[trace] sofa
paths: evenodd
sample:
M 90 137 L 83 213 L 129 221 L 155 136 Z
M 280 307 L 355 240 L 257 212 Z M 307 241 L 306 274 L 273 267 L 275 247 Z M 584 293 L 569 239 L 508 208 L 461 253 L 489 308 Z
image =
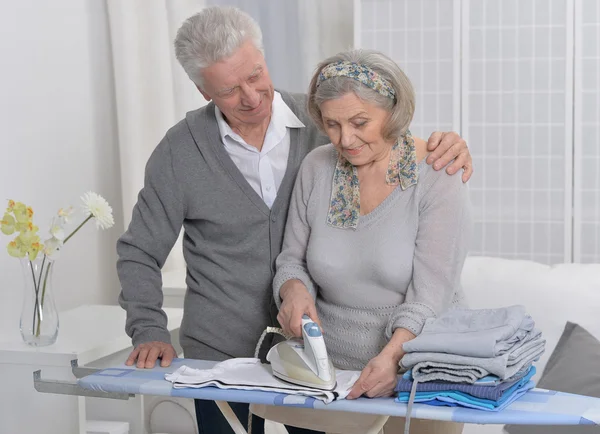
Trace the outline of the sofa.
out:
M 536 364 L 537 373 L 533 381 L 539 381 L 551 355 L 555 349 L 567 322 L 576 323 L 600 341 L 600 264 L 562 264 L 551 266 L 524 260 L 514 260 L 486 257 L 468 257 L 461 278 L 470 308 L 491 308 L 519 304 L 525 305 L 546 340 L 546 352 Z M 503 425 L 465 425 L 464 434 L 482 434 L 503 433 Z M 581 390 L 564 390 L 573 393 L 581 393 Z M 600 372 L 600 359 L 597 364 Z

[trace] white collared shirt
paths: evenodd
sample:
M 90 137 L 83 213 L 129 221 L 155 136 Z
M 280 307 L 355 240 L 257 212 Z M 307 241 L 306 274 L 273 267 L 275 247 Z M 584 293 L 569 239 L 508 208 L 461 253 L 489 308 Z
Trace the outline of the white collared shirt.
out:
M 290 147 L 290 128 L 301 128 L 305 126 L 285 103 L 279 92 L 275 92 L 272 107 L 272 114 L 261 151 L 255 147 L 247 144 L 243 138 L 234 132 L 226 122 L 219 108 L 215 106 L 215 113 L 222 142 L 228 154 L 248 182 L 269 208 L 271 208 L 285 174 Z

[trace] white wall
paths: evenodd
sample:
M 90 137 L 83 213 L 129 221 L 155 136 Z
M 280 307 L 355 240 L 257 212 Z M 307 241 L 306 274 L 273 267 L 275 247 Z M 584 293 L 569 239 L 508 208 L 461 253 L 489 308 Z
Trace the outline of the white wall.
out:
M 108 231 L 98 231 L 92 223 L 87 225 L 64 248 L 56 265 L 54 279 L 56 299 L 59 310 L 66 310 L 81 304 L 98 303 L 115 304 L 118 293 L 118 282 L 115 269 L 115 241 L 123 231 L 113 78 L 106 7 L 104 1 L 59 0 L 48 2 L 21 0 L 0 3 L 0 49 L 3 59 L 0 75 L 0 194 L 0 211 L 4 210 L 7 198 L 22 201 L 32 206 L 37 213 L 34 218 L 43 236 L 53 214 L 61 207 L 72 205 L 80 208 L 80 197 L 85 191 L 92 190 L 104 196 L 114 208 L 116 225 Z M 0 233 L 0 339 L 17 332 L 21 301 L 21 272 L 19 260 L 8 256 L 5 247 L 11 238 Z

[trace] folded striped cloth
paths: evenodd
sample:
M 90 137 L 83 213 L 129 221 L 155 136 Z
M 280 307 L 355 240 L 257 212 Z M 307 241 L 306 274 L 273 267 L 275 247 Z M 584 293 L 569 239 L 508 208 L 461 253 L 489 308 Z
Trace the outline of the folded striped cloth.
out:
M 499 378 L 494 376 L 489 376 L 481 380 L 477 380 L 474 384 L 441 382 L 437 381 L 418 383 L 416 391 L 417 395 L 423 392 L 462 392 L 470 395 L 474 397 L 495 401 L 499 400 L 505 392 L 517 383 L 521 385 L 525 384 L 536 372 L 535 367 L 530 365 L 529 368 L 511 379 L 513 380 L 496 382 L 493 378 Z M 409 374 L 401 377 L 394 391 L 401 393 L 402 392 L 410 393 L 413 383 L 413 381 Z
M 475 408 L 492 409 L 498 408 L 508 400 L 513 393 L 523 391 L 530 380 L 537 373 L 535 367 L 531 366 L 529 369 L 521 378 L 506 382 L 502 382 L 494 386 L 471 384 L 462 384 L 438 382 L 432 382 L 418 383 L 415 396 L 415 402 L 427 402 L 441 397 L 452 398 L 457 401 L 467 404 L 472 404 Z M 398 402 L 408 402 L 413 382 L 409 379 L 402 378 L 396 387 L 395 391 L 399 393 L 398 398 Z

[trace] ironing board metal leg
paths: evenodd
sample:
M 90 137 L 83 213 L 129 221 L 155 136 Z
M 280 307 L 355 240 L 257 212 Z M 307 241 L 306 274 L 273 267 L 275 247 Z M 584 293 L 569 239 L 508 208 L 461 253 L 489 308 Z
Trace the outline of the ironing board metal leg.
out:
M 248 434 L 247 432 L 227 402 L 223 401 L 215 401 L 219 409 L 233 430 L 235 434 Z
M 379 416 L 377 419 L 365 433 L 366 434 L 384 434 L 384 426 L 389 418 L 388 416 Z

